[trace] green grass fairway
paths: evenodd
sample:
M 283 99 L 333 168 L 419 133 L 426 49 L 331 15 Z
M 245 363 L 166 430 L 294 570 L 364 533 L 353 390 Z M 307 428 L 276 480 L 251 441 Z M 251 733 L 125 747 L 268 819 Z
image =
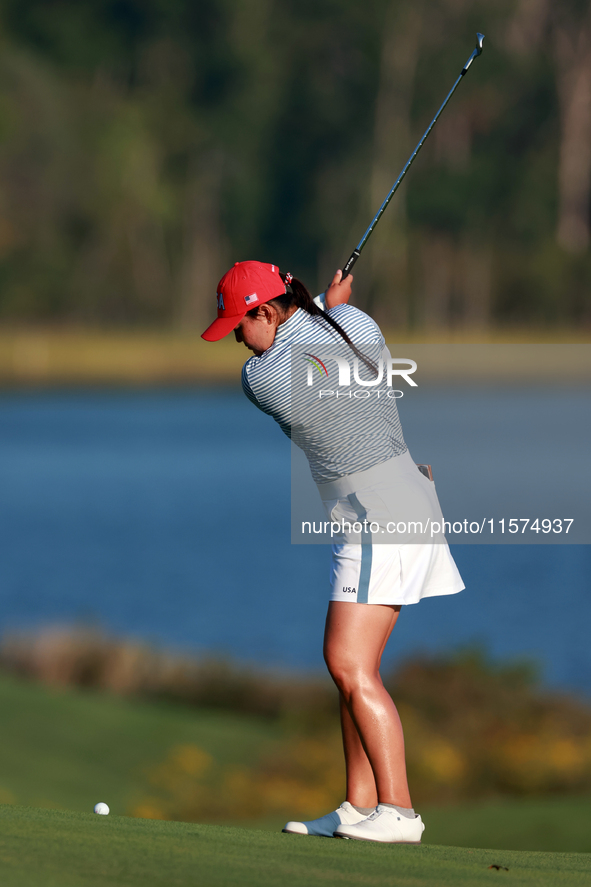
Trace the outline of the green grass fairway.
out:
M 421 807 L 419 811 L 427 825 L 423 840 L 427 843 L 441 844 L 463 847 L 473 847 L 538 850 L 568 852 L 591 852 L 591 797 L 570 797 L 525 799 L 500 799 L 496 801 L 474 802 L 439 808 Z
M 213 712 L 164 703 L 144 702 L 70 689 L 50 688 L 0 675 L 0 803 L 12 803 L 36 807 L 59 807 L 81 812 L 90 812 L 97 801 L 106 800 L 114 813 L 123 814 L 147 793 L 146 769 L 163 760 L 172 746 L 179 743 L 194 743 L 224 763 L 248 764 L 280 736 L 279 731 L 263 719 L 224 712 Z
M 51 689 L 0 674 L 0 804 L 13 804 L 90 813 L 96 801 L 106 801 L 115 815 L 129 813 L 140 800 L 153 793 L 147 778 L 148 770 L 165 759 L 171 747 L 179 743 L 193 743 L 213 755 L 222 764 L 249 766 L 282 739 L 280 727 L 262 719 L 228 712 L 216 712 L 161 703 L 130 700 L 72 689 Z M 566 852 L 591 852 L 591 796 L 477 801 L 449 807 L 417 806 L 427 825 L 424 839 L 426 844 Z M 231 824 L 277 832 L 290 816 L 277 814 Z
M 5 887 L 167 887 L 234 885 L 242 887 L 314 887 L 322 885 L 467 885 L 492 884 L 579 887 L 591 883 L 591 861 L 590 855 L 468 849 L 430 845 L 415 846 L 391 846 L 330 839 L 316 839 L 250 830 L 194 824 L 164 822 L 5 806 L 0 807 L 0 883 Z M 491 865 L 506 866 L 510 871 L 490 869 Z

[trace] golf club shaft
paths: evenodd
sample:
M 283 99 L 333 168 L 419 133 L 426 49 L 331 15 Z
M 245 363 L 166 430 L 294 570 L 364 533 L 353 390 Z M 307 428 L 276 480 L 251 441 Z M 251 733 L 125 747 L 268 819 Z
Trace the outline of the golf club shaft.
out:
M 475 58 L 481 54 L 484 35 L 478 32 L 477 37 L 477 45 L 441 106 L 432 120 L 401 172 L 360 241 L 352 253 L 343 269 L 342 279 L 348 276 L 357 260 L 363 248 L 409 169 L 441 114 Z

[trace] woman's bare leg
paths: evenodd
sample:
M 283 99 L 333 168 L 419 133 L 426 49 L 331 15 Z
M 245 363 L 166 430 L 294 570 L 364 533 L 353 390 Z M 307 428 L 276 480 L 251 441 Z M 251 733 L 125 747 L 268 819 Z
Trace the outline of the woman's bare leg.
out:
M 372 768 L 342 693 L 339 692 L 340 700 L 340 714 L 346 769 L 346 799 L 354 805 L 367 808 L 376 806 L 378 802 L 376 784 Z M 390 634 L 397 620 L 401 607 L 391 607 L 391 626 L 385 637 L 379 654 L 377 667 L 379 669 L 383 652 Z
M 360 604 L 345 602 L 330 602 L 327 616 L 324 651 L 328 668 L 341 694 L 341 720 L 347 772 L 347 800 L 356 806 L 373 807 L 378 801 L 405 807 L 412 807 L 407 783 L 402 728 L 395 705 L 383 685 L 379 673 L 381 656 L 399 613 L 399 607 Z
M 346 799 L 355 806 L 367 808 L 374 808 L 378 802 L 376 784 L 372 769 L 360 739 L 359 734 L 347 707 L 342 694 L 340 694 L 340 704 L 341 724 L 346 770 Z

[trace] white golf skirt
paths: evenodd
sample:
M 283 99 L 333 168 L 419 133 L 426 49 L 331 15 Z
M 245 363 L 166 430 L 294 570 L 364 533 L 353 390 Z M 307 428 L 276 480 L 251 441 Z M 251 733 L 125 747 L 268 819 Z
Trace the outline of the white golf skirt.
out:
M 373 521 L 374 533 L 364 531 L 360 543 L 347 541 L 333 544 L 330 571 L 331 600 L 373 604 L 400 605 L 416 603 L 425 597 L 458 593 L 465 587 L 444 537 L 439 533 L 437 542 L 383 542 L 395 537 L 384 532 L 390 520 L 398 526 L 400 517 L 443 522 L 434 484 L 420 473 L 408 452 L 365 471 L 343 477 L 336 481 L 318 486 L 330 521 Z
M 404 544 L 400 545 L 380 544 L 351 544 L 333 545 L 330 570 L 330 600 L 372 604 L 401 605 L 418 603 L 424 597 L 458 593 L 465 587 L 447 544 Z

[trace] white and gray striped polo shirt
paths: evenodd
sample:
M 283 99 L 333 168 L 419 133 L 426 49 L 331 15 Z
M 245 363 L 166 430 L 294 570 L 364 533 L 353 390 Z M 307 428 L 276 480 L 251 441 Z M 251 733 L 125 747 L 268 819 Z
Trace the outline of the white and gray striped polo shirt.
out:
M 384 378 L 376 383 L 375 376 L 359 360 L 355 367 L 355 355 L 339 334 L 320 316 L 312 316 L 299 308 L 290 318 L 278 327 L 273 345 L 261 355 L 251 357 L 243 367 L 242 384 L 244 392 L 255 405 L 275 419 L 287 436 L 306 453 L 315 482 L 321 484 L 370 468 L 406 451 L 395 399 Z M 331 308 L 330 315 L 345 331 L 361 352 L 376 362 L 385 354 L 389 356 L 379 327 L 368 315 L 347 303 Z M 358 399 L 353 389 L 338 388 L 337 357 L 351 365 L 351 376 L 360 379 L 364 398 Z M 315 375 L 318 359 L 322 369 Z

